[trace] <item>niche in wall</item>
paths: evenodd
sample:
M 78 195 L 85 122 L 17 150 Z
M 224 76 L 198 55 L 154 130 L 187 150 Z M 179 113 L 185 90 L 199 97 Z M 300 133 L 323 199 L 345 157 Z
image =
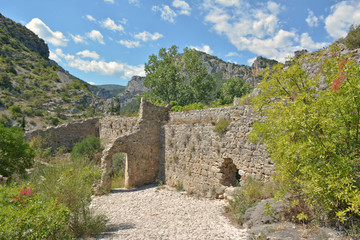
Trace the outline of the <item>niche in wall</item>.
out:
M 236 186 L 237 182 L 240 181 L 241 176 L 239 175 L 238 170 L 233 162 L 231 158 L 224 158 L 224 162 L 222 164 L 220 168 L 220 173 L 223 173 L 222 178 L 220 181 L 221 184 L 225 186 Z

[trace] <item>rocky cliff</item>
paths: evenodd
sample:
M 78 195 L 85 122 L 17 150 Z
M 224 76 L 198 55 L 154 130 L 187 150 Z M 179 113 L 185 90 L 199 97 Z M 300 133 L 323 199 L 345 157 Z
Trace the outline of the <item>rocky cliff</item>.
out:
M 92 93 L 90 85 L 68 73 L 55 62 L 49 59 L 49 50 L 47 44 L 35 34 L 24 26 L 9 19 L 0 14 L 0 123 L 6 126 L 18 126 L 22 125 L 27 130 L 51 125 L 56 125 L 62 122 L 95 115 L 98 113 L 103 113 L 107 107 L 103 100 Z M 105 94 L 102 91 L 98 91 L 100 96 Z
M 7 18 L 0 14 L 0 26 L 1 40 L 7 44 L 11 45 L 16 42 L 10 40 L 12 39 L 16 39 L 27 48 L 31 51 L 39 53 L 43 57 L 47 59 L 49 56 L 49 52 L 47 44 L 34 33 L 26 28 L 20 24 L 13 21 Z

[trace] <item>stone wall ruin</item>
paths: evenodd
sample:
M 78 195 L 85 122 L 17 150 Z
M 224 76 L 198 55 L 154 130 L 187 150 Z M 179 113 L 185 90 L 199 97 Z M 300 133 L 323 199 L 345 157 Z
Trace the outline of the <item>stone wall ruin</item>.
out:
M 122 152 L 127 154 L 125 170 L 125 184 L 127 188 L 137 187 L 143 185 L 153 183 L 159 180 L 171 186 L 182 185 L 187 192 L 207 197 L 221 197 L 227 187 L 232 186 L 249 176 L 259 179 L 268 179 L 274 172 L 273 165 L 270 161 L 263 145 L 249 142 L 246 137 L 252 129 L 252 124 L 257 119 L 255 115 L 251 113 L 249 106 L 236 104 L 230 107 L 188 111 L 177 113 L 169 113 L 169 107 L 156 106 L 142 99 L 140 109 L 140 114 L 138 118 L 131 118 L 110 116 L 102 118 L 95 118 L 28 133 L 26 137 L 30 139 L 35 136 L 47 133 L 50 146 L 57 147 L 62 144 L 69 148 L 76 142 L 87 136 L 97 136 L 101 138 L 105 146 L 102 159 L 102 179 L 99 190 L 111 190 L 111 180 L 112 156 L 116 153 Z M 226 119 L 229 123 L 223 134 L 215 131 L 216 125 L 220 119 Z

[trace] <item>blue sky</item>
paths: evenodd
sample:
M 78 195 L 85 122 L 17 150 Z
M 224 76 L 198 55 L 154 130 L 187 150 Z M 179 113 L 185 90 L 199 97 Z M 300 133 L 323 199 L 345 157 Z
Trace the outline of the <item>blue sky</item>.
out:
M 0 13 L 9 18 L 26 26 L 46 41 L 50 50 L 50 57 L 75 76 L 94 84 L 117 84 L 126 85 L 133 75 L 144 76 L 144 63 L 148 61 L 149 55 L 158 53 L 161 47 L 169 48 L 173 45 L 179 46 L 180 52 L 185 47 L 195 48 L 216 56 L 226 61 L 250 66 L 257 55 L 283 61 L 296 50 L 307 49 L 311 51 L 326 47 L 335 40 L 345 36 L 351 24 L 360 24 L 360 0 L 339 1 L 335 0 L 259 0 L 255 1 L 247 0 L 96 0 L 0 0 Z

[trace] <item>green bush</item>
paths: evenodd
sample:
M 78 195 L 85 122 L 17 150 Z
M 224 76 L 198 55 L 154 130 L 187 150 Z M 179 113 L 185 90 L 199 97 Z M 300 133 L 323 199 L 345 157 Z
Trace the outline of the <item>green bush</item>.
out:
M 84 138 L 81 142 L 76 143 L 71 152 L 71 159 L 74 160 L 83 160 L 85 159 L 89 161 L 96 161 L 98 156 L 97 157 L 97 153 L 100 153 L 103 149 L 102 150 L 100 139 L 97 137 L 92 136 Z
M 248 209 L 254 206 L 263 199 L 266 199 L 274 196 L 276 185 L 272 182 L 267 182 L 265 183 L 261 181 L 250 178 L 248 178 L 244 186 L 235 191 L 233 196 L 235 200 L 229 201 L 229 205 L 225 206 L 225 210 L 231 214 L 231 217 L 239 223 L 242 224 L 244 221 L 243 217 L 247 209 Z
M 345 37 L 344 42 L 346 46 L 350 49 L 353 49 L 360 48 L 360 25 L 356 26 L 355 25 L 351 25 L 348 35 Z
M 224 133 L 227 129 L 227 128 L 230 123 L 227 119 L 221 118 L 215 126 L 215 131 L 220 134 Z
M 180 106 L 176 101 L 172 101 L 171 100 L 170 105 L 172 105 L 171 111 L 174 112 L 179 112 L 193 110 L 199 110 L 204 109 L 204 104 L 200 103 L 194 103 L 184 106 Z
M 56 118 L 51 118 L 51 120 L 50 121 L 52 125 L 57 126 L 60 122 L 59 118 L 55 117 Z
M 17 117 L 21 116 L 22 112 L 21 108 L 18 106 L 12 106 L 10 107 L 9 108 L 10 112 L 10 116 L 12 119 L 16 119 Z
M 0 174 L 6 177 L 10 177 L 14 173 L 22 175 L 26 173 L 25 169 L 31 167 L 33 163 L 33 159 L 35 154 L 34 151 L 25 140 L 23 136 L 25 134 L 21 128 L 15 127 L 8 128 L 4 127 L 0 124 Z
M 265 121 L 255 123 L 251 135 L 253 140 L 263 141 L 272 160 L 275 164 L 276 178 L 284 184 L 284 191 L 296 191 L 305 199 L 308 205 L 318 213 L 318 219 L 329 219 L 333 221 L 360 220 L 360 173 L 359 157 L 360 135 L 359 127 L 360 117 L 360 90 L 359 86 L 360 78 L 360 70 L 358 65 L 347 56 L 340 56 L 340 47 L 334 44 L 331 48 L 332 54 L 323 65 L 321 69 L 325 76 L 325 81 L 329 87 L 324 90 L 318 90 L 319 76 L 312 78 L 301 68 L 303 59 L 294 61 L 287 69 L 280 65 L 273 67 L 271 72 L 266 72 L 263 81 L 257 86 L 262 93 L 250 99 L 256 113 L 256 110 L 265 117 Z M 314 62 L 319 62 L 319 56 L 308 56 L 305 60 L 310 64 Z
M 70 210 L 71 214 L 68 221 L 68 230 L 75 238 L 83 237 L 87 237 L 98 234 L 105 230 L 107 220 L 105 216 L 101 215 L 97 215 L 90 209 L 91 197 L 93 193 L 92 185 L 101 179 L 101 172 L 99 168 L 94 165 L 90 165 L 79 161 L 62 165 L 50 166 L 44 166 L 39 169 L 30 176 L 30 181 L 37 185 L 41 197 L 48 200 L 55 199 L 62 203 Z
M 73 239 L 67 231 L 67 222 L 70 216 L 70 212 L 66 206 L 53 199 L 47 200 L 41 198 L 37 193 L 33 193 L 32 187 L 20 187 L 16 185 L 6 186 L 0 185 L 0 239 Z

